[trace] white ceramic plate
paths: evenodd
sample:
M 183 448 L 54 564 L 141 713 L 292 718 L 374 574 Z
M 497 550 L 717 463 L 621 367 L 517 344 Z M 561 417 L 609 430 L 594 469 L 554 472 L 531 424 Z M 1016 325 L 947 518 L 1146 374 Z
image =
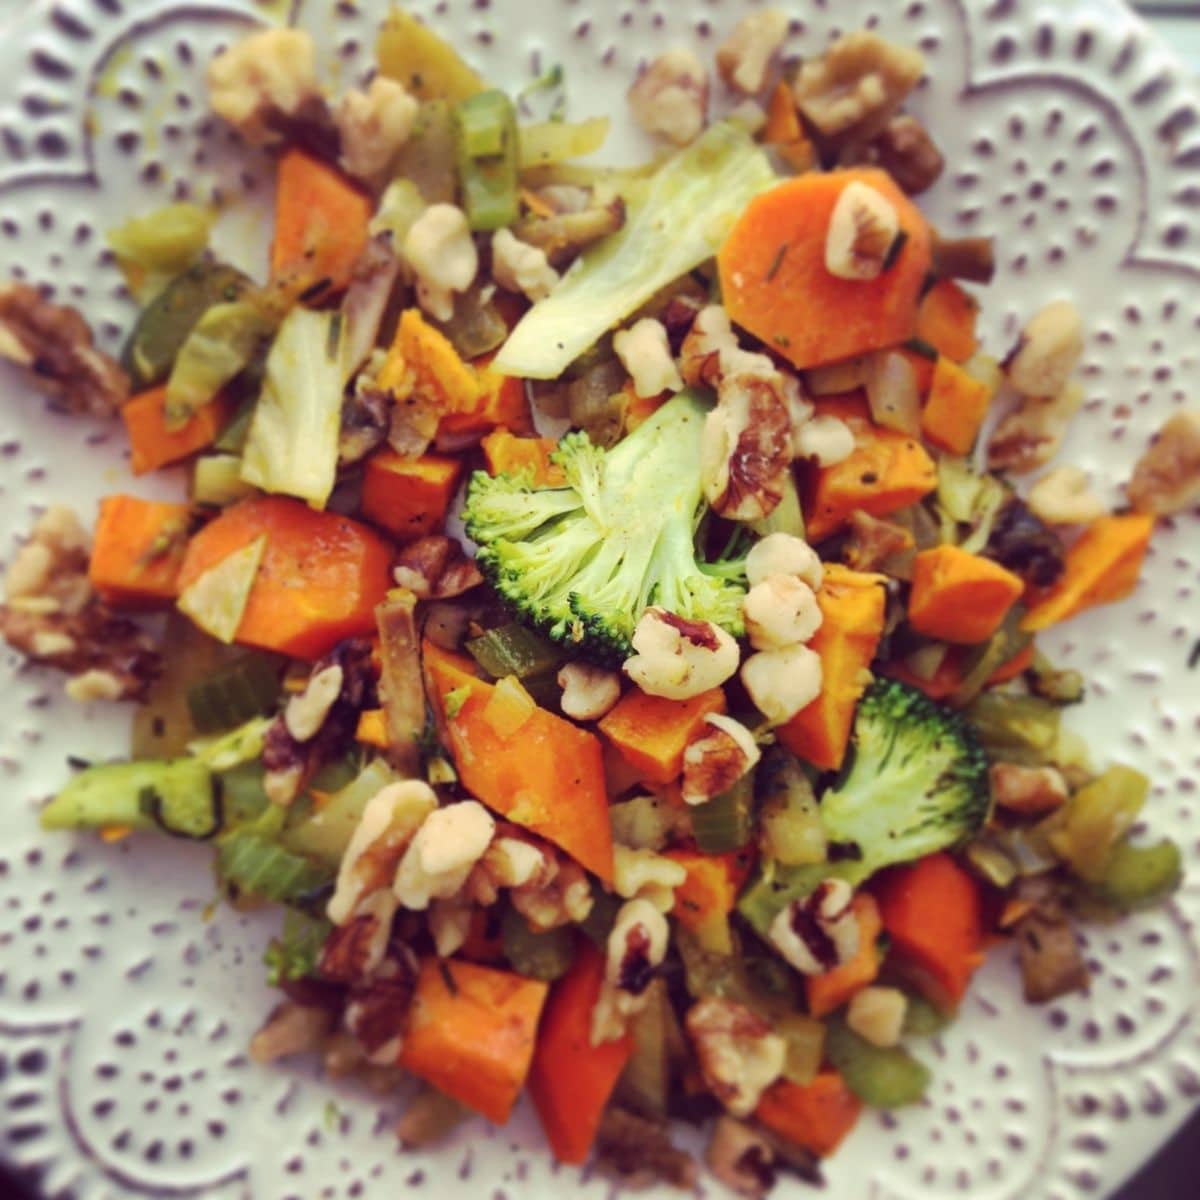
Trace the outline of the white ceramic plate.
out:
M 65 777 L 65 755 L 119 755 L 125 743 L 122 720 L 60 700 L 58 680 L 4 659 L 0 675 L 0 1156 L 43 1169 L 47 1195 L 302 1198 L 400 1195 L 605 1196 L 608 1183 L 550 1166 L 528 1112 L 502 1130 L 472 1123 L 436 1156 L 402 1156 L 389 1131 L 397 1109 L 298 1069 L 257 1069 L 242 1050 L 272 1002 L 259 961 L 274 920 L 204 909 L 214 894 L 205 852 L 146 838 L 115 847 L 37 832 L 36 804 Z M 1200 128 L 1195 95 L 1168 53 L 1117 0 L 794 0 L 793 53 L 818 52 L 836 32 L 868 24 L 926 51 L 931 76 L 914 106 L 932 127 L 951 164 L 928 205 L 946 232 L 995 234 L 1001 272 L 986 297 L 984 335 L 992 352 L 1008 348 L 1021 317 L 1055 294 L 1075 297 L 1090 328 L 1084 371 L 1089 401 L 1064 450 L 1113 502 L 1134 458 L 1168 412 L 1200 391 L 1195 347 L 1200 339 Z M 1154 778 L 1148 825 L 1181 839 L 1189 861 L 1188 885 L 1169 908 L 1089 935 L 1093 990 L 1038 1010 L 1023 1005 L 1010 951 L 992 956 L 952 1032 L 923 1051 L 937 1071 L 927 1104 L 894 1117 L 869 1116 L 828 1169 L 833 1197 L 1073 1198 L 1103 1194 L 1152 1153 L 1200 1097 L 1198 950 L 1200 675 L 1185 663 L 1200 633 L 1196 517 L 1162 528 L 1136 596 L 1047 639 L 1053 655 L 1089 675 L 1089 702 L 1072 716 L 1103 758 L 1123 758 Z M 43 283 L 61 300 L 79 305 L 114 350 L 132 313 L 104 251 L 103 230 L 175 196 L 264 197 L 263 162 L 240 156 L 203 112 L 202 67 L 214 50 L 263 19 L 295 19 L 316 33 L 331 80 L 356 81 L 368 67 L 382 0 L 4 0 L 0 22 L 0 271 Z M 500 85 L 518 86 L 555 61 L 565 64 L 572 115 L 623 111 L 623 92 L 639 60 L 681 42 L 708 53 L 750 3 L 736 0 L 424 0 L 413 5 Z M 9 375 L 0 376 L 0 554 L 8 555 L 40 506 L 67 498 L 88 514 L 103 491 L 169 489 L 169 481 L 130 485 L 116 428 L 53 415 Z M 262 254 L 266 228 L 236 215 L 221 230 L 224 247 Z

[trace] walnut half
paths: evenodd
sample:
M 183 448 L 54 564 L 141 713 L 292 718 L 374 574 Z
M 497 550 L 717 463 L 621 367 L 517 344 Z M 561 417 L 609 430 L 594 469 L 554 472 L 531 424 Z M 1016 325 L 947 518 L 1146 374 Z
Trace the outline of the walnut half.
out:
M 0 287 L 0 356 L 26 371 L 35 385 L 70 412 L 106 416 L 123 406 L 130 394 L 129 378 L 114 360 L 95 347 L 91 330 L 75 309 L 50 303 L 34 288 L 19 282 Z

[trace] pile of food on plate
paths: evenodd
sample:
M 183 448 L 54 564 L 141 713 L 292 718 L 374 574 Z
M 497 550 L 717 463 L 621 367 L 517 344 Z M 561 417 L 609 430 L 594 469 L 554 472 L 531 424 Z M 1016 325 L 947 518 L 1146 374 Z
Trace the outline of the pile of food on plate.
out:
M 181 204 L 128 221 L 110 241 L 140 310 L 119 365 L 98 349 L 80 316 L 19 283 L 0 290 L 0 350 L 72 412 L 124 421 L 135 476 L 186 462 L 187 500 L 104 497 L 92 535 L 68 509 L 47 510 L 8 569 L 0 630 L 29 661 L 65 671 L 72 698 L 136 703 L 129 757 L 80 768 L 41 814 L 46 830 L 93 830 L 109 842 L 142 832 L 211 843 L 219 887 L 234 905 L 278 904 L 286 915 L 266 965 L 286 997 L 252 1042 L 258 1061 L 316 1051 L 331 1076 L 357 1075 L 386 1092 L 408 1074 L 426 1082 L 397 1131 L 407 1146 L 431 1145 L 473 1112 L 501 1124 L 527 1088 L 558 1160 L 596 1159 L 626 1181 L 694 1182 L 695 1163 L 671 1142 L 671 1119 L 712 1123 L 708 1165 L 738 1192 L 760 1196 L 783 1167 L 811 1177 L 868 1106 L 910 1105 L 927 1090 L 920 1041 L 951 1022 L 989 946 L 1016 943 L 1026 998 L 1035 1004 L 1089 986 L 1076 922 L 1113 919 L 1168 896 L 1181 876 L 1178 847 L 1130 837 L 1150 782 L 1127 765 L 1099 766 L 1060 720 L 1087 685 L 1037 648 L 1039 632 L 1133 591 L 1155 523 L 1200 501 L 1200 413 L 1178 412 L 1131 470 L 1125 507 L 1109 512 L 1076 466 L 1051 464 L 1080 401 L 1081 316 L 1063 299 L 1037 309 L 1002 362 L 979 351 L 974 293 L 994 272 L 991 240 L 941 238 L 910 198 L 936 181 L 944 163 L 928 131 L 901 107 L 925 70 L 921 55 L 865 31 L 846 35 L 813 60 L 781 62 L 787 17 L 755 10 L 718 50 L 715 81 L 690 51 L 672 51 L 647 65 L 629 91 L 633 115 L 663 151 L 636 169 L 580 164 L 605 141 L 609 120 L 522 119 L 549 77 L 514 98 L 488 86 L 442 39 L 400 12 L 385 21 L 372 83 L 333 98 L 318 83 L 309 35 L 272 27 L 225 50 L 209 66 L 210 106 L 250 143 L 278 151 L 270 278 L 255 280 L 208 249 L 213 213 Z M 734 101 L 729 119 L 709 121 L 710 86 Z

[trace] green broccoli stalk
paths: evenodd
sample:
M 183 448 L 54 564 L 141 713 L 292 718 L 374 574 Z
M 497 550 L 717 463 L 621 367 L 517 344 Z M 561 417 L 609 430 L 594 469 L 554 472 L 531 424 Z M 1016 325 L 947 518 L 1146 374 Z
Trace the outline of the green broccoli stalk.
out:
M 701 434 L 708 406 L 698 393 L 685 390 L 610 450 L 596 446 L 581 432 L 566 435 L 552 457 L 566 475 L 565 486 L 535 487 L 528 476 L 473 474 L 463 515 L 467 533 L 478 545 L 477 563 L 483 574 L 520 619 L 583 656 L 601 662 L 619 662 L 631 653 L 630 639 L 641 613 L 654 604 L 687 619 L 712 621 L 736 636 L 742 633 L 741 603 L 746 590 L 742 560 L 709 564 L 698 559 L 695 534 L 706 509 L 700 481 Z
M 830 842 L 854 845 L 863 877 L 889 865 L 913 860 L 962 843 L 974 836 L 987 820 L 990 804 L 987 761 L 969 724 L 959 714 L 932 702 L 921 692 L 897 681 L 879 680 L 868 689 L 856 713 L 849 763 L 838 783 L 820 799 L 821 819 Z

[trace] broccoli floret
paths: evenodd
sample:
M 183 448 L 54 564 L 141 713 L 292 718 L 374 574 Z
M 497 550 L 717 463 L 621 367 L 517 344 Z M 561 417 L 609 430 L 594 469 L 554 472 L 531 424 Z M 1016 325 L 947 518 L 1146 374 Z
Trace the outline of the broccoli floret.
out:
M 706 509 L 700 481 L 701 432 L 708 407 L 697 392 L 680 393 L 617 445 L 607 450 L 594 445 L 582 431 L 565 436 L 551 458 L 565 474 L 564 486 L 535 487 L 528 476 L 473 474 L 463 517 L 467 533 L 478 545 L 477 563 L 488 581 L 519 618 L 585 657 L 602 662 L 620 661 L 631 653 L 630 639 L 640 615 L 653 604 L 686 618 L 712 621 L 736 636 L 742 633 L 741 603 L 746 590 L 743 559 L 706 563 L 697 557 L 696 532 Z
M 861 856 L 856 874 L 862 878 L 886 866 L 912 860 L 964 842 L 977 833 L 987 819 L 990 803 L 987 761 L 970 726 L 959 714 L 933 703 L 919 691 L 896 681 L 880 680 L 867 689 L 856 714 L 849 763 L 838 783 L 821 798 L 821 818 L 830 842 L 854 845 Z

